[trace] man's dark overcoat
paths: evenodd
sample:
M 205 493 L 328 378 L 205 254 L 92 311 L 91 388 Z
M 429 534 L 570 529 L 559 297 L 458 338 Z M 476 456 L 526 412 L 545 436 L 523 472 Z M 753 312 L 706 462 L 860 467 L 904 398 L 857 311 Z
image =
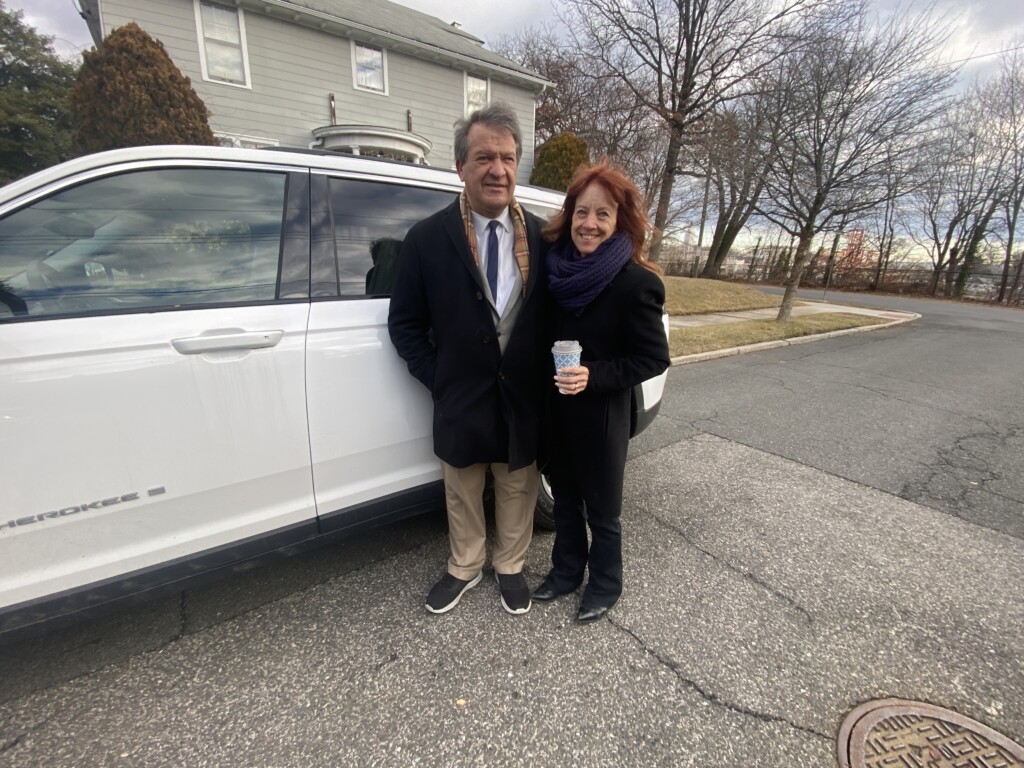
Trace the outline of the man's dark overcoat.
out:
M 512 471 L 536 461 L 539 438 L 541 403 L 549 380 L 550 344 L 546 344 L 544 319 L 547 294 L 544 258 L 547 248 L 540 235 L 541 219 L 525 211 L 530 258 L 530 269 L 523 302 L 503 355 L 500 351 L 492 306 L 488 300 L 484 280 L 470 250 L 458 198 L 452 205 L 412 226 L 404 241 L 392 291 L 389 325 L 390 338 L 412 374 L 431 391 L 434 404 L 433 425 L 434 451 L 440 459 L 457 468 L 476 463 L 507 463 Z

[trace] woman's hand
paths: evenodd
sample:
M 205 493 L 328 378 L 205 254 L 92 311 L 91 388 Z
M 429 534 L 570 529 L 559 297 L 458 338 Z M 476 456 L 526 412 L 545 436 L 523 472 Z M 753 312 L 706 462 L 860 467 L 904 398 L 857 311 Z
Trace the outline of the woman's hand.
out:
M 570 395 L 577 395 L 585 389 L 589 380 L 589 369 L 584 366 L 570 366 L 559 369 L 558 374 L 554 376 L 554 382 L 560 393 Z

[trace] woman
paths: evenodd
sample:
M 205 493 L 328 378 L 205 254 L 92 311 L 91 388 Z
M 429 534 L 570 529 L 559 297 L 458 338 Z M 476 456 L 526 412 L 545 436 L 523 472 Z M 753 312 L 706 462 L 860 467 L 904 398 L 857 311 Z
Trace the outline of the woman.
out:
M 632 387 L 663 372 L 671 364 L 663 322 L 664 287 L 655 267 L 643 257 L 645 240 L 650 228 L 639 189 L 616 167 L 603 160 L 594 166 L 581 168 L 572 179 L 561 211 L 545 226 L 544 238 L 553 243 L 547 258 L 549 291 L 553 300 L 551 340 L 578 340 L 582 347 L 580 365 L 560 369 L 555 376 L 552 390 L 550 424 L 551 456 L 548 466 L 554 501 L 555 534 L 551 571 L 533 594 L 533 600 L 548 601 L 577 590 L 590 569 L 576 620 L 585 623 L 600 620 L 615 603 L 622 592 L 621 513 L 624 469 L 630 429 Z M 592 539 L 588 549 L 587 526 Z

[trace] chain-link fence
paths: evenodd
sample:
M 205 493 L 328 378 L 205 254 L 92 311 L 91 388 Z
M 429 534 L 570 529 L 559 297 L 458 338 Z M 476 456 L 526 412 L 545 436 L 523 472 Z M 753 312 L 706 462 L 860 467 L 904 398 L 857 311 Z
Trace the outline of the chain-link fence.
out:
M 957 289 L 957 275 L 950 276 L 943 272 L 937 276 L 932 268 L 889 268 L 880 272 L 875 268 L 849 268 L 833 270 L 832 275 L 827 275 L 824 269 L 807 269 L 801 281 L 801 287 L 825 287 L 826 283 L 830 289 L 849 291 L 871 291 L 928 296 L 953 296 L 985 301 L 998 301 L 1003 276 L 999 273 L 983 272 L 969 274 L 964 280 L 962 288 Z M 1021 304 L 1022 297 L 1019 289 L 1012 302 L 1008 300 L 1012 283 L 1012 272 L 1009 283 L 1003 292 L 1004 303 Z

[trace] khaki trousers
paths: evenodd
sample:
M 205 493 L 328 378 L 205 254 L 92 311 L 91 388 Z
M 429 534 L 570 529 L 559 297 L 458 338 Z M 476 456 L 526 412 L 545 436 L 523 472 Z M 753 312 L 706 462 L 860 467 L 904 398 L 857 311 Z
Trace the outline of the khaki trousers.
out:
M 447 571 L 457 578 L 468 580 L 476 577 L 483 567 L 486 556 L 486 530 L 483 495 L 488 467 L 494 477 L 496 532 L 492 556 L 492 565 L 498 574 L 514 574 L 522 571 L 532 534 L 534 511 L 538 494 L 539 474 L 535 463 L 510 473 L 506 463 L 476 464 L 463 468 L 457 468 L 441 461 L 444 479 L 451 554 Z

